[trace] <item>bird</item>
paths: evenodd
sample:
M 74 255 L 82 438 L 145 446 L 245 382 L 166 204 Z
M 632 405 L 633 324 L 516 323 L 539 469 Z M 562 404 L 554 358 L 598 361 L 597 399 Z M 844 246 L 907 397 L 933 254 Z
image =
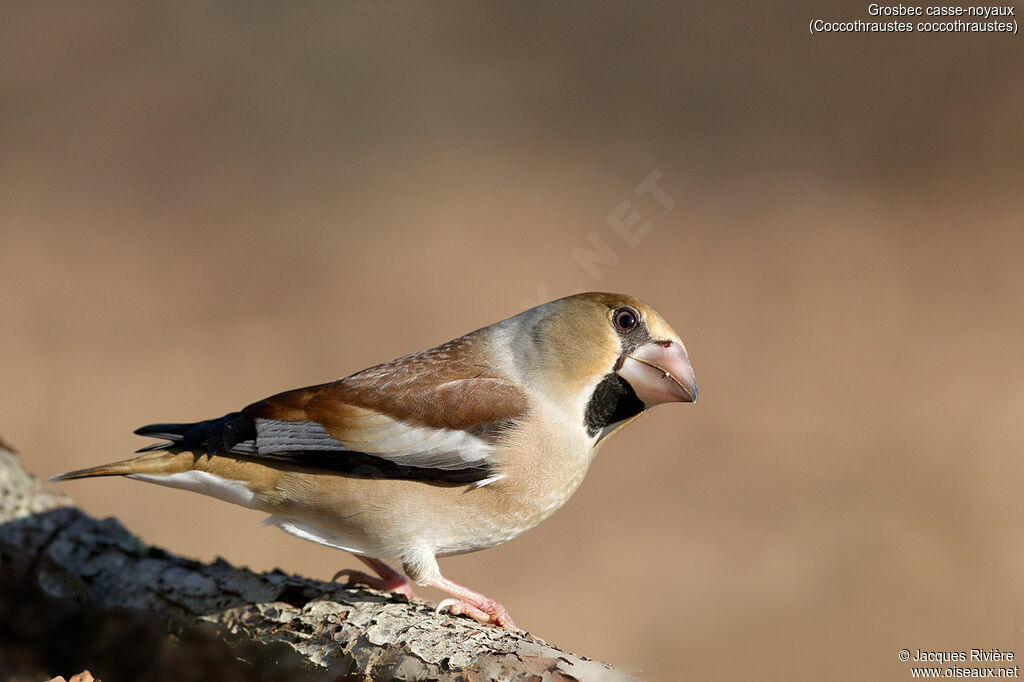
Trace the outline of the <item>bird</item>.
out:
M 268 514 L 267 523 L 297 537 L 354 554 L 376 574 L 346 569 L 333 578 L 416 597 L 410 581 L 451 594 L 436 609 L 512 630 L 518 629 L 502 603 L 443 577 L 436 559 L 481 550 L 509 541 L 548 518 L 575 493 L 596 454 L 610 437 L 658 403 L 697 402 L 698 392 L 692 365 L 681 338 L 653 308 L 633 296 L 591 291 L 551 301 L 432 348 L 379 364 L 338 380 L 279 393 L 217 418 L 191 423 L 161 423 L 140 427 L 134 433 L 161 440 L 138 450 L 134 458 L 57 475 L 55 481 L 104 476 L 118 476 L 200 493 Z M 384 561 L 399 561 L 404 575 Z

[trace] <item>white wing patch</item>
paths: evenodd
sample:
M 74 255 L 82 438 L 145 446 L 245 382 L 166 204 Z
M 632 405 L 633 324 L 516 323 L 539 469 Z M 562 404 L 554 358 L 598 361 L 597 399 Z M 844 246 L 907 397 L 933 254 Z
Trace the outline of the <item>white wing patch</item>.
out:
M 294 422 L 261 418 L 255 419 L 257 431 L 256 448 L 259 453 L 281 453 L 303 451 L 348 451 L 365 453 L 387 459 L 401 465 L 425 468 L 456 470 L 484 463 L 491 453 L 491 446 L 484 441 L 464 431 L 413 426 L 383 415 L 373 415 L 360 419 L 359 428 L 352 430 L 352 437 L 343 441 L 332 436 L 317 422 Z
M 473 484 L 473 488 L 480 488 L 505 478 L 505 474 L 501 474 L 492 476 L 479 481 Z

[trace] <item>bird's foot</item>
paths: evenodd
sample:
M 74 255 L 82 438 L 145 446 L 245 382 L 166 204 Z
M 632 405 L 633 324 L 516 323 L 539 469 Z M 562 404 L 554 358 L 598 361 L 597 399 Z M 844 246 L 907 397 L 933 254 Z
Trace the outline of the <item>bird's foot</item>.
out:
M 449 580 L 443 577 L 438 577 L 429 584 L 453 595 L 455 599 L 447 599 L 438 604 L 436 610 L 440 612 L 446 609 L 454 615 L 466 615 L 482 623 L 495 625 L 514 631 L 518 629 L 508 612 L 502 604 L 495 600 Z
M 351 586 L 360 585 L 386 592 L 391 592 L 405 595 L 412 599 L 420 599 L 412 587 L 405 578 L 387 579 L 370 575 L 364 572 L 352 569 L 341 569 L 335 575 L 330 582 L 337 582 L 340 577 L 347 577 L 346 585 Z
M 461 599 L 449 598 L 442 601 L 437 605 L 436 610 L 439 613 L 446 610 L 453 615 L 465 615 L 485 624 L 494 624 L 506 629 L 515 631 L 519 630 L 503 605 L 496 601 L 488 599 L 486 604 L 477 605 Z
M 341 569 L 332 578 L 331 582 L 335 582 L 341 577 L 348 577 L 346 585 L 364 585 L 382 591 L 402 594 L 414 600 L 421 600 L 405 577 L 380 560 L 362 556 L 356 556 L 362 561 L 372 568 L 380 577 L 370 575 L 364 572 L 352 569 Z

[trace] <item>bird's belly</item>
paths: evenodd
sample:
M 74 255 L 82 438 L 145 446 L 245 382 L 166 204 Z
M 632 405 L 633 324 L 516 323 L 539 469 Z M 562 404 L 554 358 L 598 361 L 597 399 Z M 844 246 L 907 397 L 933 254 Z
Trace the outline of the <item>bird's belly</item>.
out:
M 502 479 L 479 488 L 468 486 L 438 486 L 413 481 L 350 479 L 328 476 L 298 477 L 283 484 L 304 490 L 305 505 L 295 506 L 287 503 L 268 510 L 272 515 L 268 522 L 298 537 L 359 554 L 396 559 L 412 549 L 427 548 L 439 557 L 467 553 L 502 544 L 539 524 L 565 503 L 581 482 L 585 473 L 585 467 L 566 476 L 558 485 L 536 486 Z M 295 494 L 286 494 L 283 498 L 294 501 Z

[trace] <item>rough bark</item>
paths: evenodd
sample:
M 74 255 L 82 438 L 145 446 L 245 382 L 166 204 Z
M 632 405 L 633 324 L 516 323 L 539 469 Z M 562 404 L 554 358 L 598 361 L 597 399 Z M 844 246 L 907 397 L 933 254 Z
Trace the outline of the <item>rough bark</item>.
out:
M 0 443 L 0 567 L 5 577 L 0 587 L 0 619 L 7 621 L 0 642 L 46 647 L 58 640 L 67 645 L 68 632 L 91 632 L 91 641 L 79 647 L 82 652 L 114 647 L 114 658 L 138 654 L 136 645 L 111 645 L 102 636 L 113 612 L 136 633 L 154 630 L 148 618 L 158 622 L 159 639 L 174 641 L 180 654 L 196 641 L 231 643 L 230 663 L 247 665 L 250 680 L 257 669 L 279 672 L 263 679 L 312 679 L 483 680 L 619 680 L 628 677 L 606 664 L 567 653 L 525 633 L 511 633 L 463 618 L 436 614 L 431 606 L 372 590 L 315 581 L 277 571 L 258 574 L 220 559 L 210 564 L 185 559 L 142 543 L 114 519 L 97 520 L 80 511 L 70 500 L 23 471 L 14 452 Z M 73 655 L 45 654 L 32 659 L 50 675 L 71 674 L 87 666 L 100 678 L 96 663 Z M 64 630 L 46 636 L 39 624 L 27 630 L 16 623 L 45 623 L 32 599 L 43 600 L 46 612 L 60 611 Z M 79 669 L 52 670 L 61 664 Z M 163 659 L 166 652 L 143 655 Z M 197 656 L 187 654 L 193 665 Z

